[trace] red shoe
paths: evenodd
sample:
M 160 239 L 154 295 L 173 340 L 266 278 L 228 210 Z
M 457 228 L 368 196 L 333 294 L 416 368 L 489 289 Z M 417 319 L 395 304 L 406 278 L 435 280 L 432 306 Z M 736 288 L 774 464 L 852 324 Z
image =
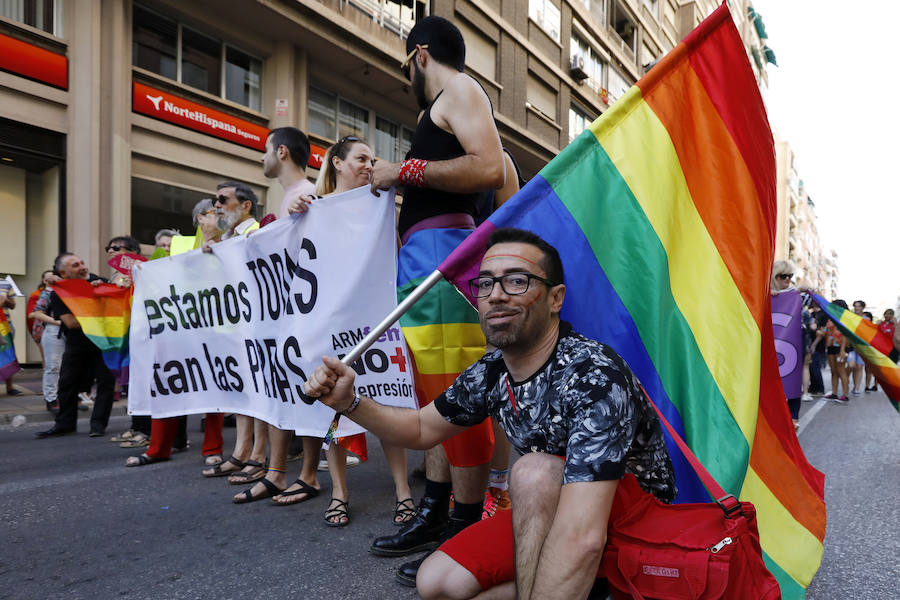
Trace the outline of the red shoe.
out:
M 485 494 L 483 513 L 482 520 L 494 516 L 498 511 L 509 510 L 511 507 L 508 490 L 503 490 L 493 487 L 489 487 Z

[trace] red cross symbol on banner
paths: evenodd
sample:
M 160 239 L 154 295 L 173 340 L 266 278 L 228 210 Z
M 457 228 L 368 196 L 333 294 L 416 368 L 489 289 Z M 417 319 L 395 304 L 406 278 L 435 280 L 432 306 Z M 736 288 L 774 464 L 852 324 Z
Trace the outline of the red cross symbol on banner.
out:
M 401 372 L 406 372 L 406 359 L 399 347 L 395 347 L 396 351 L 394 355 L 390 356 L 391 363 L 397 364 Z

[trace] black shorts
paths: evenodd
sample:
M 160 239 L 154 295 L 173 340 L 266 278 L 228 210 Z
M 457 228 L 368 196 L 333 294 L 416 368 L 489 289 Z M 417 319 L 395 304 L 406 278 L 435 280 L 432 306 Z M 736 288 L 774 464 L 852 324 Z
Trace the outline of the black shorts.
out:
M 840 352 L 840 347 L 838 346 L 831 346 L 826 349 L 827 354 L 830 355 L 838 355 Z

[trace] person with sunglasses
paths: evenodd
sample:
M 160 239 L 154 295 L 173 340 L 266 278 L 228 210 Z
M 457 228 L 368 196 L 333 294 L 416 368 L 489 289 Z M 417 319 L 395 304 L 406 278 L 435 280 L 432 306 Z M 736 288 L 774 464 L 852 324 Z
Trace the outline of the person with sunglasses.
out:
M 405 159 L 398 163 L 380 160 L 375 163 L 370 179 L 373 192 L 398 186 L 402 199 L 398 227 L 402 245 L 398 257 L 400 273 L 416 264 L 435 268 L 475 225 L 478 199 L 484 191 L 502 188 L 506 181 L 505 161 L 489 97 L 478 82 L 464 72 L 466 47 L 461 31 L 446 18 L 430 16 L 418 21 L 406 39 L 407 54 L 400 67 L 422 112 Z M 489 420 L 426 453 L 426 485 L 416 516 L 398 534 L 376 538 L 369 551 L 379 556 L 403 556 L 433 547 L 445 536 L 481 519 L 494 438 Z M 463 336 L 445 336 L 423 340 L 407 336 L 407 343 L 416 364 L 428 364 L 427 355 L 450 357 L 445 377 L 452 377 L 484 353 L 484 337 L 476 328 L 465 328 Z M 437 307 L 421 319 L 424 324 L 449 324 L 443 315 L 463 315 L 474 320 L 474 310 L 461 298 L 452 298 L 433 287 L 419 305 Z M 422 390 L 420 402 L 426 404 L 440 394 L 443 380 L 415 372 L 417 390 Z M 396 574 L 399 582 L 412 586 L 421 558 L 402 565 Z M 446 518 L 452 488 L 454 514 Z
M 795 268 L 794 263 L 788 260 L 778 260 L 773 265 L 773 270 L 770 282 L 770 291 L 773 296 L 785 292 L 796 289 L 793 284 L 793 280 Z M 787 398 L 787 402 L 795 429 L 799 426 L 799 413 L 802 396 L 794 398 Z M 799 349 L 804 356 L 807 350 L 806 336 L 804 334 L 802 348 Z M 791 315 L 795 319 L 802 319 L 802 314 Z M 805 369 L 805 358 L 804 361 L 804 371 Z
M 355 372 L 335 358 L 326 356 L 307 381 L 307 393 L 387 441 L 410 448 L 425 449 L 495 416 L 514 448 L 522 455 L 510 469 L 511 509 L 475 523 L 448 539 L 421 564 L 415 582 L 421 598 L 473 598 L 490 589 L 492 598 L 585 598 L 594 585 L 605 543 L 610 512 L 618 481 L 627 472 L 634 474 L 643 489 L 665 503 L 676 499 L 675 475 L 657 415 L 628 365 L 612 348 L 579 334 L 559 318 L 566 292 L 563 267 L 558 252 L 533 232 L 501 227 L 490 236 L 478 275 L 468 282 L 477 301 L 480 326 L 493 349 L 470 366 L 433 402 L 418 410 L 385 406 L 354 393 Z

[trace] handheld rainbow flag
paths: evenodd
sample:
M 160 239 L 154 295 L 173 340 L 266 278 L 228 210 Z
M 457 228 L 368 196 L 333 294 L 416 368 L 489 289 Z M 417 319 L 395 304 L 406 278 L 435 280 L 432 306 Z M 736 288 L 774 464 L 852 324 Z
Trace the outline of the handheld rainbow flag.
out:
M 78 321 L 85 335 L 101 350 L 104 362 L 120 383 L 128 383 L 129 351 L 128 343 L 130 320 L 132 289 L 119 287 L 111 284 L 102 284 L 94 288 L 88 281 L 77 279 L 64 279 L 54 285 L 54 289 Z
M 0 381 L 4 381 L 14 374 L 21 370 L 16 357 L 12 334 L 12 328 L 3 310 L 0 308 Z
M 558 249 L 565 265 L 567 291 L 562 316 L 579 331 L 612 346 L 628 362 L 658 406 L 721 485 L 731 493 L 756 505 L 765 563 L 778 580 L 784 598 L 802 598 L 821 561 L 826 518 L 823 475 L 808 464 L 794 434 L 779 376 L 773 339 L 768 282 L 774 247 L 776 207 L 774 146 L 765 111 L 744 47 L 725 4 L 721 6 L 458 248 L 437 269 L 467 294 L 466 281 L 477 273 L 488 236 L 498 227 L 512 226 L 534 231 Z M 677 474 L 679 502 L 708 501 L 707 495 L 668 439 Z
M 892 340 L 878 329 L 875 323 L 837 305 L 829 302 L 817 294 L 812 293 L 812 297 L 830 319 L 847 339 L 860 356 L 866 361 L 894 408 L 900 413 L 900 367 L 890 358 L 895 352 Z

